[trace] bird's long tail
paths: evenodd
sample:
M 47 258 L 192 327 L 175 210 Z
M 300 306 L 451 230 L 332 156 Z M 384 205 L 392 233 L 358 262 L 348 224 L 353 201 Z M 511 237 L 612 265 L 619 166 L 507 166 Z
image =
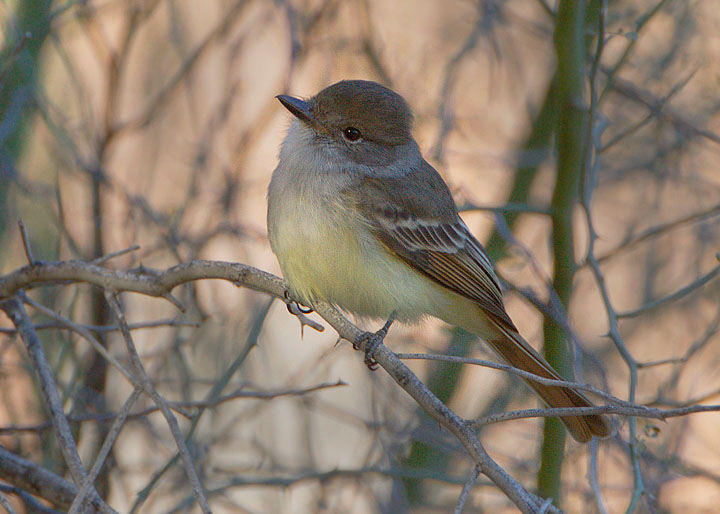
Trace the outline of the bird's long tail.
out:
M 494 337 L 485 340 L 508 364 L 520 369 L 548 379 L 563 380 L 544 358 L 537 353 L 518 333 L 510 328 L 493 323 L 497 331 Z M 544 385 L 530 380 L 525 380 L 529 385 L 543 400 L 550 408 L 579 407 L 591 407 L 595 405 L 578 391 L 569 387 Z M 607 437 L 613 432 L 606 417 L 602 415 L 585 415 L 583 416 L 566 416 L 560 417 L 574 439 L 580 442 L 588 442 L 592 436 Z

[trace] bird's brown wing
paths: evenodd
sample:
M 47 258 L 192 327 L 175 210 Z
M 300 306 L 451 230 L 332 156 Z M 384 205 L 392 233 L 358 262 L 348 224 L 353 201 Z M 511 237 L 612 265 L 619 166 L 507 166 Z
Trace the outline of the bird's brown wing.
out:
M 460 295 L 475 301 L 499 331 L 493 334 L 480 334 L 495 351 L 511 365 L 544 378 L 562 380 L 557 373 L 520 335 L 504 308 L 500 287 L 491 262 L 480 243 L 473 236 L 458 215 L 450 194 L 436 171 L 425 162 L 424 167 L 416 172 L 398 179 L 381 178 L 365 179 L 360 187 L 348 191 L 363 220 L 389 251 L 402 259 L 419 272 Z M 604 437 L 613 432 L 608 421 L 603 415 L 562 416 L 561 418 L 576 441 L 586 442 L 594 435 Z M 544 385 L 534 381 L 527 382 L 550 407 L 590 407 L 594 405 L 581 393 L 569 387 Z
M 387 248 L 407 262 L 415 269 L 456 293 L 473 300 L 487 313 L 510 328 L 515 328 L 504 308 L 501 290 L 490 260 L 479 243 L 459 218 L 452 223 L 444 223 L 410 220 L 398 222 L 384 217 L 376 217 L 375 221 L 379 228 L 374 232 Z
M 462 221 L 448 224 L 412 221 L 400 222 L 394 221 L 386 216 L 376 216 L 374 221 L 382 227 L 376 230 L 377 237 L 394 253 L 402 258 L 416 269 L 451 290 L 475 301 L 497 327 L 500 335 L 481 334 L 489 345 L 509 364 L 544 378 L 562 380 L 561 376 L 522 338 L 504 309 L 499 286 L 490 261 L 483 249 L 470 233 Z M 527 382 L 550 407 L 593 407 L 592 403 L 580 392 L 568 387 L 549 386 L 532 381 Z M 581 442 L 588 442 L 594 434 L 604 438 L 612 432 L 606 417 L 599 415 L 583 416 L 565 416 L 561 418 L 574 438 Z
M 358 187 L 347 191 L 364 221 L 387 249 L 405 261 L 416 270 L 445 287 L 476 302 L 488 315 L 501 324 L 514 330 L 514 325 L 505 311 L 500 287 L 490 258 L 459 216 L 449 190 L 438 174 L 427 162 L 423 161 L 422 166 L 412 173 L 399 178 L 364 178 Z

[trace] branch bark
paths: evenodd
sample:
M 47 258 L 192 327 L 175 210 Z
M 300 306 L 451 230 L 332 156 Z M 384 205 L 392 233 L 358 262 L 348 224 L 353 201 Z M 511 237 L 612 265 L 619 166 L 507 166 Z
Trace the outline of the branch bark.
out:
M 178 305 L 171 295 L 172 290 L 179 285 L 195 280 L 206 279 L 221 279 L 268 294 L 287 301 L 285 284 L 283 280 L 271 274 L 243 264 L 223 262 L 198 260 L 174 266 L 164 271 L 145 268 L 124 271 L 112 270 L 82 261 L 52 262 L 36 263 L 26 266 L 0 278 L 0 300 L 22 305 L 18 299 L 11 296 L 21 290 L 42 283 L 62 283 L 85 282 L 96 285 L 107 291 L 106 296 L 113 306 L 113 292 L 129 291 L 167 299 Z M 489 456 L 474 432 L 473 423 L 461 418 L 443 404 L 397 356 L 382 344 L 375 352 L 374 359 L 423 409 L 458 438 L 467 451 L 475 465 L 524 513 L 536 513 L 548 505 L 528 491 Z M 358 344 L 364 350 L 363 332 L 332 306 L 324 304 L 315 305 L 316 312 L 335 329 L 342 338 Z M 120 327 L 127 329 L 124 319 L 120 318 Z M 561 512 L 551 506 L 546 512 Z M 130 331 L 123 330 L 127 343 Z M 118 316 L 118 305 L 114 305 L 114 310 Z M 74 446 L 74 441 L 67 443 Z

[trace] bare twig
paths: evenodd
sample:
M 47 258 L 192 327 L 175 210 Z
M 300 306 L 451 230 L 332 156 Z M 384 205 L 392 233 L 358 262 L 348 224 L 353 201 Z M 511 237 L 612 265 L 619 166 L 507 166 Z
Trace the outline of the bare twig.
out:
M 124 404 L 114 421 L 110 429 L 91 469 L 70 508 L 69 514 L 77 514 L 82 512 L 83 506 L 93 488 L 93 484 L 106 460 L 126 420 L 131 408 L 139 398 L 142 392 L 142 388 L 137 385 Z
M 594 499 L 599 513 L 602 514 L 608 514 L 603 499 L 598 478 L 598 449 L 599 445 L 597 439 L 593 439 L 590 443 L 589 453 L 590 451 L 590 461 L 588 471 L 588 477 L 593 490 Z
M 617 313 L 618 319 L 629 318 L 633 318 L 646 313 L 663 305 L 680 299 L 689 294 L 696 291 L 716 277 L 720 272 L 720 264 L 707 273 L 686 286 L 671 294 L 653 301 L 637 309 Z M 716 256 L 720 261 L 720 253 Z
M 720 215 L 720 203 L 712 207 L 699 212 L 694 213 L 666 223 L 650 227 L 634 237 L 629 237 L 613 249 L 596 258 L 601 264 L 622 252 L 631 249 L 644 242 L 667 232 L 671 230 L 685 225 L 689 223 L 698 222 L 716 216 Z
M 38 376 L 45 401 L 51 417 L 60 449 L 69 468 L 76 485 L 82 484 L 86 479 L 87 474 L 78 453 L 77 448 L 69 424 L 62 407 L 50 365 L 45 355 L 42 345 L 26 312 L 20 299 L 13 297 L 0 301 L 0 308 L 5 311 L 16 327 L 24 342 Z M 93 502 L 98 504 L 102 512 L 115 512 L 103 502 L 94 490 L 90 492 Z
M 133 245 L 133 246 L 111 253 L 90 261 L 92 264 L 99 265 L 103 264 L 108 261 L 119 256 L 136 251 L 140 249 L 140 245 Z
M 463 486 L 462 490 L 457 502 L 456 506 L 454 510 L 454 514 L 461 514 L 470 492 L 475 482 L 479 476 L 481 472 L 478 466 L 474 466 L 466 482 Z
M 129 323 L 130 330 L 137 330 L 166 327 L 192 327 L 196 328 L 202 325 L 200 322 L 186 321 L 170 318 L 154 320 L 153 321 Z M 71 322 L 76 326 L 80 327 L 90 332 L 97 333 L 105 333 L 119 331 L 119 327 L 115 325 L 102 326 L 77 323 Z M 66 323 L 56 322 L 46 322 L 42 323 L 35 323 L 34 326 L 37 331 L 53 329 L 67 328 Z M 0 327 L 0 333 L 5 334 L 14 334 L 18 331 L 13 328 Z
M 28 233 L 22 219 L 18 219 L 18 224 L 21 234 L 21 236 L 26 257 L 30 265 L 34 265 L 35 261 L 32 254 L 32 251 Z
M 680 408 L 670 409 L 653 408 L 642 405 L 634 405 L 627 402 L 602 406 L 588 407 L 554 408 L 526 409 L 515 411 L 510 411 L 484 416 L 473 422 L 476 426 L 480 426 L 500 422 L 519 419 L 543 417 L 556 417 L 601 414 L 612 414 L 663 420 L 675 417 L 682 417 L 691 414 L 706 412 L 720 412 L 720 405 L 692 405 Z
M 601 69 L 600 61 L 605 42 L 605 18 L 607 11 L 607 5 L 604 1 L 599 12 L 598 23 L 597 46 L 590 77 L 591 103 L 587 120 L 587 139 L 581 164 L 582 168 L 580 202 L 584 212 L 589 239 L 586 259 L 592 270 L 597 286 L 600 291 L 608 320 L 610 338 L 628 367 L 630 377 L 628 401 L 634 404 L 638 379 L 638 369 L 637 362 L 628 350 L 619 332 L 618 317 L 610 299 L 600 266 L 595 255 L 595 244 L 598 238 L 593 219 L 592 208 L 592 196 L 597 185 L 598 153 L 602 128 L 597 110 L 603 94 L 598 92 L 596 83 L 598 70 Z M 645 488 L 639 461 L 636 434 L 636 418 L 631 416 L 628 421 L 633 477 L 633 492 L 628 511 L 631 512 Z M 611 77 L 620 67 L 620 60 L 611 74 Z
M 344 386 L 348 385 L 340 380 L 332 383 L 322 383 L 311 387 L 271 391 L 251 391 L 239 390 L 228 394 L 196 401 L 172 401 L 167 404 L 174 410 L 180 412 L 185 409 L 203 409 L 215 407 L 224 403 L 238 399 L 249 399 L 267 401 L 286 396 L 303 396 L 317 391 Z M 111 412 L 109 413 L 77 415 L 67 416 L 70 423 L 115 421 L 119 414 Z M 0 436 L 14 433 L 45 431 L 53 427 L 48 423 L 32 425 L 0 427 Z M 127 416 L 128 419 L 141 419 L 148 415 L 159 411 L 159 407 L 153 406 L 132 413 Z
M 720 143 L 720 135 L 708 130 L 697 127 L 678 112 L 663 101 L 654 97 L 651 93 L 627 80 L 618 77 L 612 74 L 612 70 L 602 67 L 600 68 L 608 77 L 610 81 L 608 89 L 616 92 L 643 105 L 654 113 L 656 117 L 669 122 L 676 126 L 679 131 L 699 137 L 704 138 L 715 143 Z
M 375 351 L 373 357 L 382 368 L 431 416 L 455 435 L 468 452 L 473 461 L 490 480 L 497 485 L 510 500 L 523 512 L 536 513 L 542 504 L 541 500 L 526 490 L 489 456 L 474 433 L 471 423 L 459 417 L 439 400 L 417 377 L 399 358 L 382 343 Z M 319 303 L 312 307 L 344 338 L 357 344 L 363 352 L 366 341 L 363 337 L 365 333 L 351 323 L 338 311 L 330 305 Z M 550 506 L 549 512 L 560 512 L 557 508 Z
M 506 364 L 480 359 L 438 354 L 420 354 L 398 353 L 395 355 L 401 359 L 413 359 L 442 361 L 476 365 L 509 372 L 525 379 L 545 385 L 564 386 L 586 391 L 603 398 L 615 404 L 625 404 L 629 406 L 635 406 L 608 393 L 587 384 L 545 378 Z
M 17 487 L 30 492 L 65 510 L 69 508 L 78 491 L 73 483 L 37 464 L 16 455 L 0 445 L 0 478 L 9 483 L 13 484 Z M 91 499 L 91 503 L 96 509 L 100 510 L 100 504 L 97 499 Z
M 177 421 L 166 401 L 156 390 L 146 372 L 133 343 L 132 336 L 115 293 L 106 288 L 105 297 L 119 324 L 136 376 L 139 380 L 145 393 L 151 397 L 162 413 L 174 438 L 184 464 L 186 474 L 191 483 L 196 499 L 203 512 L 207 514 L 211 512 L 202 486 L 192 459 Z

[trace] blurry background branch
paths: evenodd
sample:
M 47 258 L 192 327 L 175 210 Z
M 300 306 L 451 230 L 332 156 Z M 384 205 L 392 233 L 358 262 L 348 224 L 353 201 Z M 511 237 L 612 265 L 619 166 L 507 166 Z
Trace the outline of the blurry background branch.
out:
M 285 289 L 281 279 L 244 265 L 206 261 L 194 261 L 163 271 L 143 269 L 138 272 L 116 272 L 99 267 L 93 264 L 76 261 L 71 263 L 35 263 L 0 278 L 0 306 L 10 317 L 25 341 L 42 381 L 53 416 L 53 423 L 61 448 L 66 450 L 66 460 L 74 472 L 74 480 L 80 490 L 72 503 L 70 512 L 82 512 L 84 500 L 92 497 L 92 485 L 111 447 L 140 392 L 150 396 L 164 415 L 174 435 L 197 501 L 205 513 L 210 511 L 205 494 L 175 418 L 169 406 L 179 409 L 177 402 L 168 403 L 155 390 L 137 354 L 129 328 L 116 297 L 117 292 L 128 291 L 169 298 L 174 287 L 192 280 L 220 278 L 283 298 Z M 48 282 L 72 283 L 81 280 L 101 286 L 120 325 L 134 371 L 136 389 L 126 403 L 120 415 L 114 418 L 114 430 L 109 431 L 110 445 L 105 444 L 89 480 L 79 459 L 68 421 L 59 403 L 55 385 L 34 328 L 30 324 L 21 299 L 15 295 L 23 288 Z M 532 495 L 493 461 L 476 438 L 470 424 L 456 415 L 431 393 L 413 373 L 384 345 L 375 352 L 376 360 L 423 408 L 456 436 L 467 450 L 475 465 L 489 478 L 525 513 L 539 512 L 543 501 Z M 366 342 L 361 338 L 364 333 L 330 305 L 318 305 L 318 313 L 332 325 L 345 340 L 358 343 L 362 351 Z M 5 471 L 3 478 L 17 485 L 11 469 Z M 51 499 L 61 492 L 54 492 L 45 498 Z M 100 501 L 100 503 L 102 511 L 111 511 Z
M 129 346 L 135 377 L 127 376 L 136 388 L 119 415 L 112 415 L 115 429 L 110 431 L 110 442 L 93 468 L 92 479 L 87 481 L 82 463 L 70 454 L 65 455 L 68 462 L 76 471 L 76 481 L 83 480 L 83 487 L 73 502 L 73 512 L 83 504 L 100 469 L 126 418 L 148 415 L 153 409 L 131 415 L 130 410 L 141 392 L 151 395 L 170 423 L 175 424 L 176 439 L 184 459 L 184 465 L 195 488 L 196 500 L 204 504 L 203 511 L 209 510 L 203 487 L 196 476 L 193 462 L 180 436 L 179 427 L 170 413 L 170 407 L 187 417 L 180 402 L 166 402 L 151 385 L 144 369 L 138 373 L 139 359 L 131 339 L 130 330 L 114 295 L 125 290 L 168 299 L 177 286 L 201 279 L 222 279 L 285 299 L 285 288 L 282 279 L 242 264 L 207 261 L 193 261 L 165 270 L 140 269 L 125 271 L 116 271 L 85 262 L 69 262 L 36 262 L 0 278 L 0 303 L 26 341 L 31 355 L 37 354 L 35 367 L 45 383 L 43 387 L 52 398 L 56 388 L 35 332 L 23 307 L 23 289 L 50 283 L 70 284 L 79 281 L 95 284 L 105 290 Z M 525 490 L 488 456 L 471 428 L 489 422 L 555 414 L 577 413 L 584 409 L 552 409 L 525 411 L 470 424 L 448 409 L 398 358 L 418 357 L 430 359 L 431 355 L 419 356 L 396 355 L 383 345 L 374 354 L 377 361 L 418 403 L 425 410 L 459 439 L 480 471 L 486 475 L 524 512 L 537 512 L 543 503 Z M 588 386 L 571 384 L 578 388 L 597 393 L 610 402 L 606 407 L 588 411 L 663 419 L 695 413 L 720 410 L 720 406 L 704 405 L 672 410 L 652 409 L 621 401 Z M 318 312 L 347 341 L 358 342 L 361 350 L 365 342 L 362 338 L 363 332 L 329 305 L 318 305 Z M 54 410 L 53 423 L 57 433 L 63 435 L 58 444 L 69 451 L 75 448 L 68 420 L 56 400 L 47 400 Z M 512 372 L 545 383 L 557 382 L 537 377 L 505 365 L 469 359 L 435 356 L 441 359 L 488 366 Z M 64 497 L 67 487 L 58 482 L 45 497 L 50 500 Z M 7 468 L 2 476 L 16 486 L 22 486 L 23 482 L 13 474 L 18 468 Z M 254 397 L 273 398 L 278 394 L 234 394 L 231 399 Z M 190 402 L 191 407 L 219 405 L 221 398 L 209 403 Z M 101 510 L 108 510 L 96 496 Z M 27 247 L 28 256 L 33 254 Z
M 507 307 L 525 337 L 541 348 L 543 317 L 555 320 L 561 336 L 573 342 L 575 377 L 650 412 L 683 414 L 660 423 L 625 404 L 610 405 L 620 413 L 617 436 L 590 446 L 547 444 L 546 451 L 564 455 L 562 473 L 553 472 L 558 501 L 570 512 L 713 510 L 717 492 L 716 412 L 686 416 L 717 404 L 720 313 L 716 255 L 720 246 L 720 203 L 716 33 L 720 15 L 711 3 L 670 0 L 588 1 L 585 20 L 567 21 L 558 1 L 259 0 L 7 1 L 0 8 L 0 275 L 27 289 L 21 298 L 45 353 L 79 456 L 101 500 L 121 512 L 175 512 L 196 507 L 174 438 L 158 407 L 141 394 L 118 433 L 112 430 L 137 386 L 119 325 L 103 297 L 104 279 L 152 282 L 159 273 L 177 280 L 191 261 L 237 261 L 278 274 L 265 234 L 265 191 L 288 119 L 273 97 L 282 92 L 306 96 L 341 78 L 367 78 L 387 83 L 407 98 L 416 115 L 415 134 L 423 150 L 450 183 L 466 222 L 486 245 L 507 288 Z M 121 294 L 121 309 L 149 379 L 174 413 L 208 501 L 215 512 L 374 512 L 499 511 L 513 507 L 492 482 L 479 478 L 465 448 L 383 373 L 369 373 L 348 345 L 335 345 L 336 333 L 305 330 L 301 341 L 297 321 L 267 295 L 220 280 L 201 280 L 199 275 L 159 301 L 144 294 Z M 535 398 L 514 374 L 472 365 L 485 360 L 485 349 L 466 334 L 430 321 L 418 327 L 393 327 L 387 343 L 401 354 L 434 356 L 406 362 L 440 400 L 473 426 L 493 460 L 524 486 L 551 478 L 549 470 L 538 473 L 542 440 Z M 53 424 L 35 370 L 11 320 L 0 313 L 0 445 L 66 481 L 74 476 L 48 427 Z M 571 199 L 557 191 L 560 133 L 570 112 L 558 109 L 564 80 L 553 37 L 573 28 L 587 50 L 572 59 L 582 94 L 583 129 L 567 139 L 582 147 L 579 206 L 564 210 L 573 241 L 567 309 L 554 289 L 553 206 Z M 30 486 L 0 484 L 0 495 L 16 510 L 42 508 Z M 24 246 L 51 281 L 34 283 Z M 15 228 L 19 217 L 27 223 L 28 244 L 23 246 Z

